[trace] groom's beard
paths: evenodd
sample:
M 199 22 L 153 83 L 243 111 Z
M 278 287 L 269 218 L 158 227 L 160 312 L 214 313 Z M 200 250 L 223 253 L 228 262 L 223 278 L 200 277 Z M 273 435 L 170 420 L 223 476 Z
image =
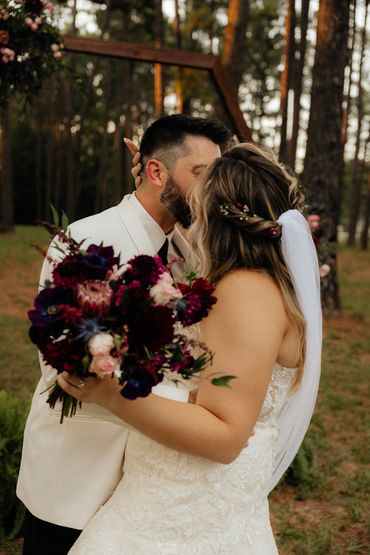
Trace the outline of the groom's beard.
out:
M 169 177 L 164 189 L 161 195 L 160 200 L 165 207 L 169 210 L 176 220 L 178 222 L 186 229 L 189 227 L 192 221 L 191 212 L 188 204 L 179 186 L 173 178 Z

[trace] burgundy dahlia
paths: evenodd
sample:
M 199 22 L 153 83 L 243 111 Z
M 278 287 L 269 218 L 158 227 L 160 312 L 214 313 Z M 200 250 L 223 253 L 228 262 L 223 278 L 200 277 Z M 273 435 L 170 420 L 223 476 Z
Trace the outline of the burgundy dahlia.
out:
M 138 255 L 131 259 L 128 263 L 131 267 L 125 271 L 122 277 L 126 284 L 130 284 L 134 281 L 138 281 L 144 288 L 149 288 L 156 284 L 160 276 L 166 269 L 166 267 L 159 256 Z
M 188 326 L 198 322 L 203 318 L 207 316 L 209 311 L 213 305 L 217 302 L 217 298 L 213 294 L 215 289 L 208 281 L 203 278 L 197 278 L 189 285 L 184 283 L 178 282 L 178 287 L 183 295 L 183 298 L 176 302 L 176 306 L 177 318 L 184 326 Z

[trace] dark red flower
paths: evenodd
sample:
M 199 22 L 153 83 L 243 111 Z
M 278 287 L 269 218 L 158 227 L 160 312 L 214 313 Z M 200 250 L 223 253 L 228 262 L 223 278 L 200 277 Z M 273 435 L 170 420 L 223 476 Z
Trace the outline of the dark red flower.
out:
M 197 278 L 189 285 L 184 283 L 178 282 L 177 285 L 184 297 L 176 302 L 176 308 L 177 318 L 184 326 L 188 326 L 200 321 L 202 318 L 206 317 L 212 306 L 217 302 L 217 298 L 213 294 L 215 289 L 208 281 L 203 278 Z
M 58 373 L 65 371 L 75 374 L 81 374 L 84 369 L 82 361 L 86 354 L 84 345 L 76 341 L 71 341 L 67 338 L 62 340 L 48 343 L 40 349 L 45 362 L 50 365 L 58 371 Z
M 137 311 L 130 311 L 126 317 L 128 329 L 128 334 L 129 352 L 144 353 L 146 349 L 151 352 L 155 353 L 167 344 L 171 343 L 174 332 L 174 320 L 172 308 L 166 306 L 147 304 Z
M 114 256 L 114 252 L 112 247 L 106 247 L 94 245 L 90 245 L 85 253 L 73 253 L 66 256 L 53 270 L 53 280 L 56 285 L 65 288 L 74 288 L 80 283 L 90 280 L 104 280 L 113 267 L 119 263 L 119 258 Z
M 138 255 L 128 261 L 129 267 L 124 273 L 122 277 L 126 285 L 138 280 L 144 288 L 148 288 L 157 283 L 159 277 L 166 269 L 166 267 L 159 256 Z

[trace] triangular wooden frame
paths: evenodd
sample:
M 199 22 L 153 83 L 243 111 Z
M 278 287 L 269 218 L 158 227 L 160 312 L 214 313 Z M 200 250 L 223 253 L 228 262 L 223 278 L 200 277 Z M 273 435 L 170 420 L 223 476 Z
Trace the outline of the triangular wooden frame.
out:
M 240 141 L 251 141 L 251 131 L 245 121 L 239 106 L 237 95 L 228 74 L 217 57 L 193 52 L 160 48 L 154 48 L 139 44 L 124 42 L 93 39 L 71 36 L 64 36 L 63 41 L 67 51 L 117 58 L 128 59 L 184 67 L 207 70 L 211 76 L 218 92 L 220 99 L 233 126 L 233 130 L 238 137 Z

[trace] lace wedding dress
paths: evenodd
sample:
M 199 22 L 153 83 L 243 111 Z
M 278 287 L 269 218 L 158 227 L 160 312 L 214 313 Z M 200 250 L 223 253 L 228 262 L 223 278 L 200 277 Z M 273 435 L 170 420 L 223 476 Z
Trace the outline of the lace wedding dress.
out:
M 248 444 L 235 461 L 227 466 L 170 449 L 134 431 L 130 432 L 125 455 L 124 476 L 111 498 L 95 515 L 69 553 L 75 555 L 272 555 L 278 554 L 270 523 L 267 496 L 272 473 L 274 445 L 278 432 L 276 424 L 277 417 L 289 395 L 289 387 L 296 371 L 276 364 L 260 415 Z

